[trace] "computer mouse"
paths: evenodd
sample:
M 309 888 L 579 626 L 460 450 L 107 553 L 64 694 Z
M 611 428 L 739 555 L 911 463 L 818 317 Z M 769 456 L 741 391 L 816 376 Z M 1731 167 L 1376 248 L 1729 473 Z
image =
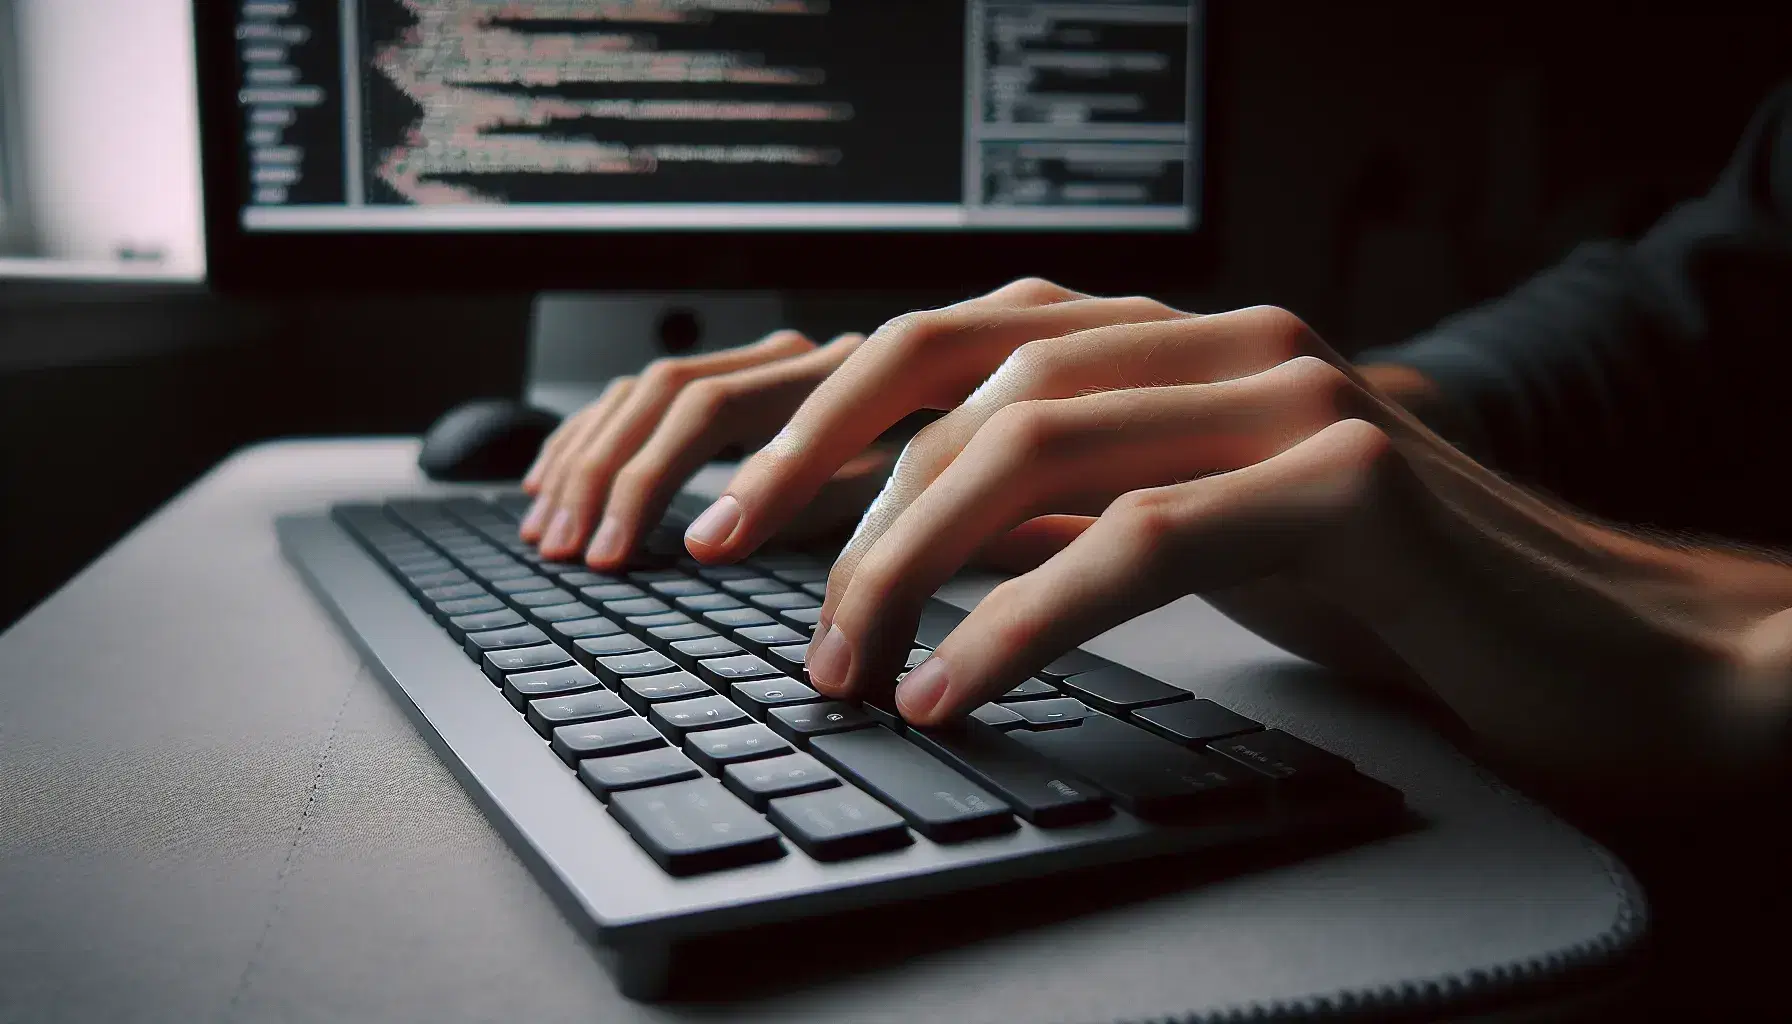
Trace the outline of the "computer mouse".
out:
M 438 419 L 424 435 L 418 465 L 430 479 L 444 481 L 505 481 L 518 479 L 527 471 L 545 439 L 560 422 L 559 415 L 511 400 L 476 400 L 459 405 Z

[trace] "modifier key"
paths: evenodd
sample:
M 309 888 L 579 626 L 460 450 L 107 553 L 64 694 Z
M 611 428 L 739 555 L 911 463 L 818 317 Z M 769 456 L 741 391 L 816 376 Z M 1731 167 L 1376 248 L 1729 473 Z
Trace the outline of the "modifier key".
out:
M 1004 796 L 1020 816 L 1041 827 L 1057 827 L 1108 817 L 1111 812 L 1106 798 L 1091 784 L 1068 772 L 994 727 L 969 719 L 946 728 L 910 731 L 915 743 Z
M 825 861 L 842 860 L 910 845 L 912 840 L 902 818 L 874 799 L 851 787 L 836 787 L 810 793 L 771 800 L 768 812 L 768 819 L 815 859 Z
M 864 787 L 897 810 L 915 828 L 935 841 L 949 842 L 1013 830 L 1015 826 L 1008 805 L 914 745 L 883 728 L 871 728 L 811 738 L 809 746 L 817 758 Z
M 1247 770 L 1224 764 L 1219 758 L 1200 755 L 1142 729 L 1105 716 L 1095 715 L 1084 719 L 1077 727 L 1036 731 L 1015 730 L 1004 734 L 1056 763 L 1090 780 L 1130 812 L 1150 820 L 1173 818 L 1256 791 L 1247 782 Z
M 1189 692 L 1117 664 L 1110 664 L 1105 667 L 1067 677 L 1059 683 L 1064 690 L 1102 711 L 1121 716 L 1136 708 L 1193 699 Z
M 684 876 L 774 859 L 785 853 L 776 829 L 712 779 L 698 779 L 613 794 L 608 811 L 669 874 Z

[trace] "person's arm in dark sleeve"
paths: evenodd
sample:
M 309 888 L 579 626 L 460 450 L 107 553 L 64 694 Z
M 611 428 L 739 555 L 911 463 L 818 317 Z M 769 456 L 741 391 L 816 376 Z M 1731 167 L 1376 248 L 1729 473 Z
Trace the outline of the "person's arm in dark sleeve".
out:
M 1779 394 L 1792 350 L 1792 87 L 1782 87 L 1757 111 L 1734 158 L 1709 194 L 1674 209 L 1638 241 L 1589 243 L 1505 297 L 1452 317 L 1406 344 L 1364 352 L 1357 365 L 1469 453 L 1521 480 L 1621 513 L 1644 487 L 1701 486 L 1710 478 L 1748 470 L 1763 433 L 1783 437 L 1792 412 Z

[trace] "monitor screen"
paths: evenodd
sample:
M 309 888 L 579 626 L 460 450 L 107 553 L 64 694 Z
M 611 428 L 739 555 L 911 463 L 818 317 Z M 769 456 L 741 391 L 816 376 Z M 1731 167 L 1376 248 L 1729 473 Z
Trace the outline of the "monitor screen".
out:
M 1033 2 L 1025 0 L 237 0 L 234 6 L 234 228 L 248 236 L 435 233 L 772 232 L 1154 233 L 1192 231 L 1199 221 L 1201 3 L 1188 0 Z

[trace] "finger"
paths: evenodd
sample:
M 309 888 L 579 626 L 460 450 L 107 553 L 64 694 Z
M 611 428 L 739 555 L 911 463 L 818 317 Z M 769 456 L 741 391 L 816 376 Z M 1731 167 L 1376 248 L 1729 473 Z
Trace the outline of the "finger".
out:
M 607 384 L 599 397 L 556 429 L 551 443 L 537 460 L 538 486 L 534 501 L 519 527 L 519 534 L 527 543 L 539 543 L 554 518 L 555 498 L 570 467 L 570 458 L 591 435 L 617 413 L 634 383 L 634 377 L 618 377 Z
M 543 556 L 559 559 L 572 558 L 583 549 L 607 496 L 613 477 L 651 435 L 680 391 L 694 381 L 781 359 L 814 349 L 814 343 L 796 331 L 779 331 L 751 345 L 698 356 L 656 360 L 635 381 L 616 412 L 568 453 L 568 469 L 560 478 L 553 495 L 554 517 L 540 544 Z
M 1084 534 L 1036 570 L 999 585 L 896 689 L 896 704 L 910 724 L 940 725 L 978 706 L 1032 675 L 1052 658 L 1118 624 L 1187 593 L 1231 587 L 1298 566 L 1364 506 L 1392 450 L 1386 432 L 1364 420 L 1340 420 L 1277 456 L 1243 469 L 1182 484 L 1131 492 L 1115 502 Z
M 1150 299 L 1120 299 L 1067 299 L 1042 306 L 1019 308 L 978 300 L 955 307 L 904 316 L 880 329 L 807 399 L 784 430 L 740 469 L 724 496 L 733 513 L 700 538 L 702 557 L 718 560 L 740 557 L 772 535 L 846 461 L 905 416 L 920 409 L 944 409 L 958 404 L 1014 350 L 1025 342 L 1114 323 L 1187 316 Z
M 808 663 L 815 687 L 834 694 L 853 694 L 873 680 L 887 680 L 891 663 L 902 657 L 925 600 L 988 541 L 1041 513 L 1096 513 L 1122 493 L 1251 465 L 1279 453 L 1354 410 L 1354 385 L 1341 371 L 1318 359 L 1303 357 L 1250 377 L 1213 384 L 1138 389 L 1008 406 L 994 416 L 932 485 L 892 523 L 837 592 L 833 584 L 821 615 L 825 644 Z
M 864 338 L 857 334 L 840 336 L 827 346 L 757 366 L 699 380 L 682 389 L 642 448 L 615 475 L 600 524 L 585 555 L 587 563 L 600 568 L 621 564 L 646 532 L 657 523 L 674 494 L 691 475 L 730 443 L 758 444 L 775 432 L 820 381 L 839 366 Z
M 829 597 L 835 600 L 867 550 L 963 450 L 965 445 L 991 418 L 1009 405 L 1029 400 L 1066 398 L 1092 391 L 1230 380 L 1260 372 L 1314 351 L 1332 355 L 1298 317 L 1273 307 L 1257 307 L 1215 315 L 1109 326 L 1027 343 L 1018 348 L 956 409 L 921 432 L 908 447 L 890 481 L 836 560 Z M 824 604 L 824 620 L 834 605 L 831 599 Z
M 1013 574 L 1031 571 L 1067 546 L 1095 522 L 1093 516 L 1047 515 L 1030 519 L 991 541 L 975 554 L 975 564 Z

